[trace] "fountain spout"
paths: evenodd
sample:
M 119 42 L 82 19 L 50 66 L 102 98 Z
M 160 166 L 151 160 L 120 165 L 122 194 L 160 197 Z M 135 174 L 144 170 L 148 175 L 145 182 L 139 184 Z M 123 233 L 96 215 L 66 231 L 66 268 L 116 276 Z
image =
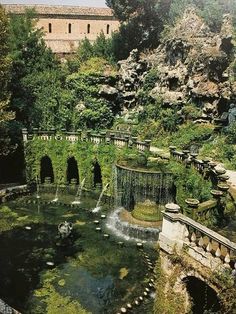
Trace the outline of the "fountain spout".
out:
M 72 204 L 77 205 L 75 204 L 80 204 L 81 202 L 81 198 L 82 192 L 85 182 L 85 178 L 84 178 L 79 186 L 76 194 L 75 199 L 72 203 Z
M 96 206 L 92 211 L 94 213 L 99 212 L 101 208 L 100 205 L 102 198 L 109 185 L 109 183 L 107 183 L 104 188 L 103 188 L 98 200 Z
M 55 203 L 58 201 L 58 197 L 59 185 L 57 184 L 55 195 L 54 200 L 53 198 L 52 202 Z
M 36 178 L 36 192 L 37 190 L 36 194 L 36 198 L 39 199 L 40 198 L 39 191 L 40 193 L 39 188 L 39 184 L 38 175 Z

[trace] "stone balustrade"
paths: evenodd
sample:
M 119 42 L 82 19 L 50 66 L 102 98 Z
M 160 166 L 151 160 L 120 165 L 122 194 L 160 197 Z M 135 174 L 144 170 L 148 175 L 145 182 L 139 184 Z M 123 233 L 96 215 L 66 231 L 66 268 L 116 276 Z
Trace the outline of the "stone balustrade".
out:
M 187 217 L 179 212 L 179 206 L 175 204 L 167 204 L 166 209 L 163 213 L 163 219 L 162 232 L 160 233 L 159 240 L 160 248 L 166 252 L 172 255 L 175 251 L 179 252 L 184 248 L 189 255 L 199 262 L 213 271 L 228 268 L 232 270 L 232 274 L 236 272 L 236 244 L 228 239 L 188 217 Z
M 150 146 L 151 140 L 146 140 L 142 142 L 138 141 L 136 137 L 131 138 L 129 134 L 125 133 L 120 132 L 102 131 L 99 133 L 93 133 L 89 130 L 82 133 L 82 130 L 78 130 L 77 132 L 66 132 L 66 130 L 61 130 L 60 134 L 57 134 L 55 130 L 45 131 L 35 128 L 32 133 L 28 133 L 27 129 L 22 129 L 23 142 L 25 143 L 31 140 L 36 137 L 42 140 L 46 141 L 55 140 L 59 141 L 63 139 L 72 143 L 80 141 L 88 141 L 97 145 L 104 143 L 110 143 L 120 148 L 128 147 L 133 147 L 141 151 L 150 151 Z M 122 136 L 118 136 L 117 134 L 122 134 Z

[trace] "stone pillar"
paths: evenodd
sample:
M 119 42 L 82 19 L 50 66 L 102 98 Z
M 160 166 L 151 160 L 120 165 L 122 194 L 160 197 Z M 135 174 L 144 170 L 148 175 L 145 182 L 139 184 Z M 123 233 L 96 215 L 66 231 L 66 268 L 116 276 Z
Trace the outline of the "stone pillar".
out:
M 172 254 L 176 251 L 181 251 L 184 242 L 186 230 L 186 228 L 184 224 L 180 223 L 179 219 L 180 208 L 177 204 L 171 203 L 165 205 L 165 211 L 161 212 L 163 213 L 163 217 L 162 230 L 159 236 L 159 244 L 161 249 L 166 252 L 170 254 Z

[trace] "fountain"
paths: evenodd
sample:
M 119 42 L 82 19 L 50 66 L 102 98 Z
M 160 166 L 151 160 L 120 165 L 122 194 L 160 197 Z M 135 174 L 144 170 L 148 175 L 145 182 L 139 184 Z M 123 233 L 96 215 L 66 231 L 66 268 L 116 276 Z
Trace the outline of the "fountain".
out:
M 36 194 L 36 198 L 39 199 L 40 198 L 39 191 L 39 184 L 38 175 L 36 178 L 36 190 L 37 188 L 36 192 L 37 190 Z
M 50 202 L 55 203 L 58 201 L 58 195 L 59 185 L 57 184 L 55 195 L 54 199 Z
M 104 188 L 103 188 L 98 200 L 96 206 L 92 211 L 94 213 L 95 213 L 99 212 L 101 208 L 100 205 L 102 198 L 109 185 L 109 183 L 107 183 Z
M 122 208 L 118 208 L 110 214 L 107 221 L 106 226 L 109 229 L 115 234 L 120 237 L 124 238 L 127 241 L 131 240 L 138 241 L 145 241 L 143 242 L 150 241 L 157 241 L 158 239 L 159 234 L 160 230 L 158 228 L 148 227 L 144 227 L 134 224 L 130 224 L 130 223 L 126 221 L 122 221 L 119 216 L 122 210 Z
M 85 183 L 85 178 L 84 178 L 81 183 L 78 187 L 78 189 L 76 194 L 75 199 L 72 203 L 74 205 L 79 204 L 81 203 L 80 199 L 81 200 L 82 191 Z

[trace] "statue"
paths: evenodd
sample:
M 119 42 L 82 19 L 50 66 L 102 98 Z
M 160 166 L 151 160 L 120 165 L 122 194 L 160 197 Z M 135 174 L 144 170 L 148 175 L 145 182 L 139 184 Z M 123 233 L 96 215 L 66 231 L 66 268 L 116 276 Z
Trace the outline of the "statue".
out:
M 232 103 L 230 104 L 230 108 L 228 112 L 229 112 L 228 119 L 229 125 L 230 125 L 236 121 L 236 104 Z
M 58 230 L 61 238 L 63 239 L 69 237 L 72 231 L 72 223 L 68 223 L 67 221 L 64 222 L 59 224 L 58 226 Z

